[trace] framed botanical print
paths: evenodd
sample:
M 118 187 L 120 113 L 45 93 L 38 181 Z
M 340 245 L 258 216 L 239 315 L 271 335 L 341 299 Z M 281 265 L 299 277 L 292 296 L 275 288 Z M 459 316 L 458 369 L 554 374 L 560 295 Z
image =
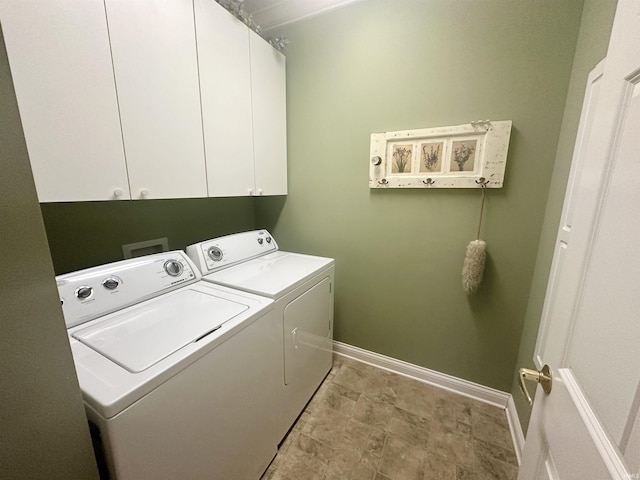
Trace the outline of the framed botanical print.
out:
M 463 125 L 371 134 L 370 157 L 370 173 L 369 184 L 370 188 L 477 188 L 479 184 L 488 188 L 501 188 L 503 185 L 512 121 L 478 121 Z

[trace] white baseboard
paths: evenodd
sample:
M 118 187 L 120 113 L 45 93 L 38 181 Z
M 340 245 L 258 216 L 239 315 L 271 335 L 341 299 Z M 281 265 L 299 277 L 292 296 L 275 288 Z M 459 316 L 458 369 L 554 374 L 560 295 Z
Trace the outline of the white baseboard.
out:
M 525 438 L 513 398 L 510 394 L 506 409 L 506 413 L 517 459 L 519 465 L 521 464 L 523 449 L 524 451 Z
M 426 383 L 505 410 L 519 464 L 524 443 L 524 438 L 513 399 L 510 394 L 505 392 L 419 366 L 340 342 L 333 341 L 334 353 L 401 375 Z

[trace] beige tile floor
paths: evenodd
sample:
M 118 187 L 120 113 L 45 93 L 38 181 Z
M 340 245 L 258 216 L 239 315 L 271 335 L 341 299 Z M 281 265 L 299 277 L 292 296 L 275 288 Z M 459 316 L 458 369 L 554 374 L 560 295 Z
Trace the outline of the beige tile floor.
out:
M 508 480 L 517 478 L 517 462 L 504 410 L 340 356 L 336 354 L 333 368 L 282 444 L 276 457 L 263 476 L 262 480 L 479 480 Z

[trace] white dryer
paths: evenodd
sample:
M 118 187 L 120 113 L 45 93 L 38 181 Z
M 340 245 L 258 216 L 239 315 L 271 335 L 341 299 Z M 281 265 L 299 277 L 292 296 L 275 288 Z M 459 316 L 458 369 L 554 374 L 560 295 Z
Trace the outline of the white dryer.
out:
M 186 250 L 203 274 L 203 280 L 275 300 L 274 311 L 279 319 L 281 340 L 280 377 L 278 384 L 278 439 L 282 439 L 293 424 L 332 367 L 333 333 L 333 309 L 334 259 L 280 251 L 276 242 L 267 230 L 257 230 L 220 237 L 189 246 Z
M 277 452 L 275 407 L 276 395 L 275 382 L 280 343 L 271 299 L 203 282 L 197 269 L 183 252 L 174 251 L 132 259 L 58 276 L 57 281 L 73 355 L 102 477 L 122 480 L 161 479 L 259 479 Z

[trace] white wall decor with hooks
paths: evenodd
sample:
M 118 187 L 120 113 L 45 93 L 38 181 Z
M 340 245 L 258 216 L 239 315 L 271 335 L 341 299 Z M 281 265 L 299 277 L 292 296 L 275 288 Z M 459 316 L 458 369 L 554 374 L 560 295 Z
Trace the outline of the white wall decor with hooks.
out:
M 501 188 L 503 185 L 512 121 L 500 121 L 480 120 L 461 125 L 379 133 L 372 134 L 370 148 L 370 169 L 369 184 L 370 188 L 478 188 L 479 185 L 488 188 Z

